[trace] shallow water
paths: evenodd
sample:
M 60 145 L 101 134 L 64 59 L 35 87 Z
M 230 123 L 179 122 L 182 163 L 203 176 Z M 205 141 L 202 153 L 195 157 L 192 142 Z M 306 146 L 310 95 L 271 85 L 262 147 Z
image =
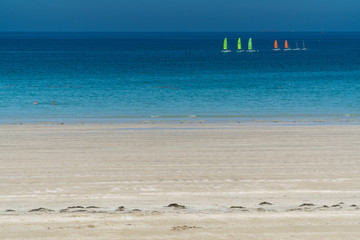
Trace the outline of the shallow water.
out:
M 37 122 L 104 122 L 180 120 L 199 121 L 253 121 L 294 120 L 298 121 L 319 120 L 352 121 L 356 122 L 360 120 L 360 33 L 179 33 L 54 33 L 50 34 L 30 33 L 0 33 L 0 123 Z M 309 51 L 272 51 L 274 39 L 277 39 L 281 48 L 285 39 L 289 41 L 290 47 L 294 48 L 297 41 L 301 48 L 303 39 Z M 253 46 L 260 52 L 252 53 L 236 53 L 237 37 L 242 37 L 242 45 L 246 47 L 249 36 L 253 37 Z M 228 43 L 232 53 L 221 53 L 223 37 L 228 37 Z M 38 105 L 32 104 L 37 99 Z

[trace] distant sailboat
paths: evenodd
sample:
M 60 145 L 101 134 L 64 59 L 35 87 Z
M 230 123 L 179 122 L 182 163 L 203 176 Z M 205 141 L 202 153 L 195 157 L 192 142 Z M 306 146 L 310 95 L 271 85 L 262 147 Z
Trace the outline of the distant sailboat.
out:
M 303 48 L 300 50 L 308 50 L 305 46 L 304 39 L 303 41 Z
M 272 50 L 277 51 L 281 49 L 278 48 L 278 44 L 277 40 L 275 40 L 274 45 L 274 49 Z
M 285 42 L 285 47 L 284 45 L 285 49 L 283 50 L 288 51 L 286 50 L 291 50 L 288 45 L 288 41 L 286 39 Z
M 298 47 L 298 43 L 296 41 L 296 48 L 292 50 L 302 50 Z
M 225 38 L 224 41 L 223 45 L 223 49 L 222 52 L 226 53 L 227 52 L 231 52 L 231 50 L 228 50 L 227 43 L 227 38 Z
M 256 51 L 252 49 L 252 38 L 250 38 L 248 42 L 248 48 L 247 52 L 256 52 Z
M 238 38 L 238 48 L 237 52 L 244 52 L 244 50 L 242 50 L 241 44 L 241 40 L 242 39 Z

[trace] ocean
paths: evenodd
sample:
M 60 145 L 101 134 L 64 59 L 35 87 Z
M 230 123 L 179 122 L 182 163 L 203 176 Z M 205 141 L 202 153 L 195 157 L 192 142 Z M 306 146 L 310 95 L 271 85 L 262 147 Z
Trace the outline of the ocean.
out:
M 208 33 L 12 33 L 0 33 L 0 123 L 37 123 L 50 122 L 57 123 L 102 122 L 161 122 L 184 121 L 235 122 L 279 121 L 290 122 L 360 122 L 360 32 L 333 32 L 329 33 L 303 32 Z M 296 41 L 301 48 L 304 41 L 308 51 L 272 51 L 275 39 L 283 49 L 284 40 L 288 40 L 290 48 L 295 48 Z M 259 51 L 254 53 L 236 52 L 238 37 L 242 38 L 242 46 L 246 48 L 249 37 L 253 38 L 253 48 Z M 232 53 L 222 53 L 223 38 L 228 37 L 228 45 Z

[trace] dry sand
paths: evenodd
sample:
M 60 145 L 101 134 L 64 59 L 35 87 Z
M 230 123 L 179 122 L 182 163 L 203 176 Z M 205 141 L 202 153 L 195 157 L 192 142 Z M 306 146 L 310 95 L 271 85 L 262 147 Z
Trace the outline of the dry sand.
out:
M 241 124 L 159 124 L 5 125 L 0 125 L 0 239 L 314 239 L 360 239 L 360 126 L 342 125 L 304 126 Z M 171 202 L 185 206 L 167 207 Z

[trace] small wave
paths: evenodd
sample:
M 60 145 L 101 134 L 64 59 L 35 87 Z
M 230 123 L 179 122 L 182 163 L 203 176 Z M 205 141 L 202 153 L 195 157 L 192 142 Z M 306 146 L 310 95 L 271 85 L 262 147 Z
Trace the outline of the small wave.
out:
M 291 115 L 281 115 L 283 114 L 275 115 L 198 115 L 192 114 L 190 115 L 147 115 L 149 116 L 143 115 L 144 116 L 128 115 L 107 116 L 99 117 L 84 117 L 87 118 L 131 118 L 135 119 L 154 118 L 205 118 L 228 119 L 238 118 L 247 119 L 267 120 L 276 119 L 297 119 L 295 120 L 304 119 L 321 119 L 326 118 L 324 119 L 331 118 L 356 117 L 360 117 L 360 114 L 337 114 L 311 115 L 303 114 L 295 115 L 297 114 Z

